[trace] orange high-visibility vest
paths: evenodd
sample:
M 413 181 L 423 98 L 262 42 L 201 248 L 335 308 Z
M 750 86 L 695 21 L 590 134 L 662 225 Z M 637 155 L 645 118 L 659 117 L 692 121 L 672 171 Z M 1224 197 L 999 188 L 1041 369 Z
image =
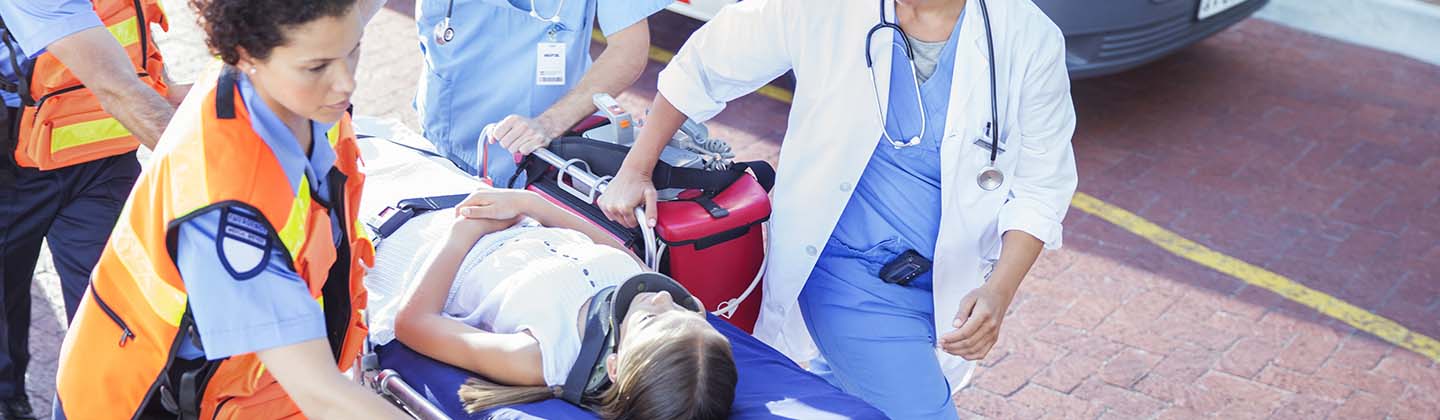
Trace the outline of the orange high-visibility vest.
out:
M 102 108 L 97 98 L 52 54 L 47 52 L 37 57 L 27 68 L 16 69 L 18 83 L 16 92 L 21 98 L 23 109 L 17 129 L 14 159 L 19 166 L 49 170 L 91 161 L 130 152 L 138 148 L 139 143 L 125 127 Z M 93 8 L 105 26 L 126 51 L 140 80 L 164 96 L 169 89 L 165 84 L 163 61 L 152 35 L 151 25 L 159 25 L 168 32 L 168 23 L 158 0 L 92 0 Z M 6 40 L 12 57 L 24 57 L 14 40 Z
M 338 248 L 332 233 L 331 208 L 313 198 L 306 178 L 293 188 L 273 151 L 253 129 L 237 87 L 235 69 L 229 68 L 209 80 L 205 97 L 184 102 L 165 134 L 160 148 L 138 180 L 92 276 L 92 282 L 63 342 L 57 381 L 59 403 L 67 419 L 132 418 L 152 402 L 170 398 L 181 412 L 205 418 L 267 419 L 296 415 L 298 410 L 263 367 L 256 354 L 237 355 L 193 369 L 190 383 L 172 380 L 180 340 L 194 327 L 185 285 L 177 269 L 172 239 L 182 221 L 218 206 L 242 206 L 259 215 L 275 233 L 272 242 L 281 244 L 324 312 L 329 341 L 340 372 L 349 369 L 360 352 L 367 331 L 361 315 L 367 300 L 362 276 L 373 260 L 373 248 L 356 219 L 364 175 L 358 169 L 359 153 L 347 115 L 327 135 L 337 157 L 330 179 L 330 198 L 342 220 L 345 237 Z

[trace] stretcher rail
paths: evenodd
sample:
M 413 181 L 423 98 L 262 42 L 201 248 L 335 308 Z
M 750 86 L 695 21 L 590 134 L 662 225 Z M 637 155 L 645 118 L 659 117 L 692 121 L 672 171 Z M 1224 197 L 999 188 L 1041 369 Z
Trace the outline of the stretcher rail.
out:
M 534 150 L 533 155 L 558 169 L 557 183 L 561 189 L 574 196 L 591 204 L 596 204 L 599 197 L 603 194 L 613 177 L 609 176 L 598 176 L 590 171 L 589 164 L 580 159 L 565 159 L 544 148 Z M 642 234 L 645 247 L 644 259 L 647 266 L 653 270 L 659 270 L 659 252 L 654 228 L 648 225 L 644 206 L 635 207 L 634 212 Z M 566 182 L 567 175 L 572 182 Z
M 395 370 L 385 369 L 380 372 L 377 379 L 380 390 L 402 404 L 406 410 L 420 420 L 451 420 L 451 418 L 407 384 Z

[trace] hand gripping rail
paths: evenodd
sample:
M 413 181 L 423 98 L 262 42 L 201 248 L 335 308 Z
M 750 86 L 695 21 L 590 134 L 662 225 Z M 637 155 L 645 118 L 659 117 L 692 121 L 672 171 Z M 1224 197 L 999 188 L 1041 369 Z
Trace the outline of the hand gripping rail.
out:
M 579 159 L 571 159 L 567 160 L 546 149 L 542 148 L 536 150 L 533 155 L 558 169 L 556 181 L 561 189 L 577 198 L 585 200 L 593 205 L 614 177 L 608 176 L 600 177 L 590 171 L 588 163 Z M 642 233 L 645 249 L 644 262 L 650 269 L 659 271 L 659 251 L 654 228 L 643 222 L 647 219 L 644 207 L 639 205 L 634 211 Z M 570 185 L 566 180 L 567 174 L 575 186 Z

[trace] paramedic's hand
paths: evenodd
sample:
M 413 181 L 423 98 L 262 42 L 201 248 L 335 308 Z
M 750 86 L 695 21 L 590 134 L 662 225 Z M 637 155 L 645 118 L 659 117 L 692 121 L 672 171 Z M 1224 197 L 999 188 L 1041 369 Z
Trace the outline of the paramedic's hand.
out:
M 557 129 L 541 118 L 532 119 L 516 115 L 510 115 L 500 121 L 487 141 L 492 144 L 497 142 L 508 151 L 521 155 L 528 155 L 538 149 L 548 146 L 551 140 L 564 132 L 563 128 Z
M 622 170 L 608 185 L 605 192 L 597 199 L 597 204 L 607 217 L 627 227 L 635 227 L 639 225 L 634 210 L 637 206 L 644 205 L 647 227 L 656 227 L 656 212 L 657 192 L 649 175 Z
M 1014 296 L 1014 291 L 998 286 L 996 282 L 988 282 L 964 297 L 952 326 L 958 328 L 941 336 L 938 344 L 945 352 L 971 361 L 983 359 L 990 351 L 998 339 L 1003 319 Z

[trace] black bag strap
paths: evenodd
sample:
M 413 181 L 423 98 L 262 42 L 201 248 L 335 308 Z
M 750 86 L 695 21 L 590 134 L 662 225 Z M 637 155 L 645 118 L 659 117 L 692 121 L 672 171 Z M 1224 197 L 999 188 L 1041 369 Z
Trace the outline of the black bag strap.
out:
M 731 169 L 738 168 L 741 170 L 749 170 L 755 177 L 757 181 L 766 192 L 770 192 L 773 188 L 776 182 L 777 174 L 773 166 L 767 162 L 763 161 L 754 161 L 735 163 Z
M 20 59 L 25 56 L 21 49 L 15 45 L 19 41 L 16 41 L 1 17 L 0 19 L 0 31 L 4 32 L 0 39 L 9 53 L 9 64 L 12 68 L 17 82 L 11 82 L 0 80 L 0 90 L 15 93 L 20 97 L 23 106 L 31 106 L 35 104 L 35 100 L 30 95 L 29 81 L 30 75 L 33 70 L 33 62 L 22 65 Z
M 675 188 L 686 189 L 697 189 L 714 194 L 732 185 L 747 169 L 754 173 L 757 180 L 768 192 L 773 186 L 775 181 L 775 170 L 765 161 L 740 162 L 725 170 L 707 170 L 674 166 L 658 160 L 652 174 L 652 181 L 657 189 Z M 583 160 L 594 174 L 601 176 L 612 176 L 617 174 L 629 150 L 626 146 L 580 137 L 562 137 L 551 142 L 547 148 L 562 158 Z M 526 186 L 536 182 L 549 167 L 544 161 L 527 157 L 520 166 L 530 174 Z M 509 185 L 514 188 L 513 179 Z
M 584 394 L 597 367 L 601 365 L 610 341 L 610 330 L 618 326 L 605 327 L 604 323 L 608 316 L 605 310 L 614 294 L 616 287 L 612 286 L 602 290 L 592 297 L 588 311 L 585 331 L 580 352 L 566 378 L 561 396 L 563 400 L 578 406 L 582 406 Z

